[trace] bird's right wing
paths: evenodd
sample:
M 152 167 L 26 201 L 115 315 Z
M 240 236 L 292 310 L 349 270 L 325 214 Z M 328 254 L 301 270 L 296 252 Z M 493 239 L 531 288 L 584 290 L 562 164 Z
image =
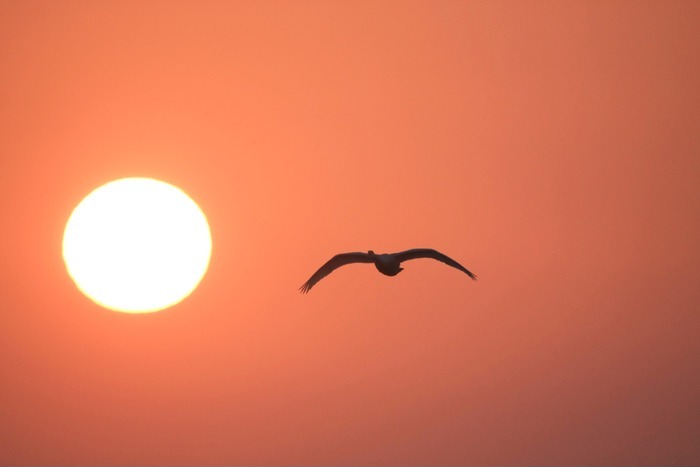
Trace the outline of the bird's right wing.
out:
M 300 288 L 301 293 L 307 293 L 315 284 L 328 275 L 334 270 L 344 265 L 354 263 L 373 263 L 374 261 L 367 253 L 357 252 L 353 252 L 351 253 L 344 253 L 336 255 L 328 261 L 313 274 Z
M 434 249 L 422 248 L 417 248 L 400 252 L 395 254 L 396 259 L 400 262 L 421 258 L 431 258 L 437 260 L 455 268 L 467 274 L 472 280 L 477 280 L 477 276 L 453 259 L 442 253 Z

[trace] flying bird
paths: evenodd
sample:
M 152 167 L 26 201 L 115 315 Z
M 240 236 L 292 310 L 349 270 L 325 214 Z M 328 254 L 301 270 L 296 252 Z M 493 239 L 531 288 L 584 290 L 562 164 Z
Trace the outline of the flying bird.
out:
M 441 253 L 433 249 L 418 248 L 391 254 L 375 254 L 371 249 L 367 253 L 359 252 L 343 253 L 337 254 L 316 271 L 300 288 L 300 293 L 308 293 L 313 286 L 336 269 L 342 266 L 353 263 L 373 263 L 379 272 L 388 276 L 395 276 L 403 270 L 401 263 L 405 261 L 421 258 L 431 258 L 440 261 L 461 271 L 468 275 L 471 279 L 476 280 L 477 276 L 468 270 L 456 261 Z

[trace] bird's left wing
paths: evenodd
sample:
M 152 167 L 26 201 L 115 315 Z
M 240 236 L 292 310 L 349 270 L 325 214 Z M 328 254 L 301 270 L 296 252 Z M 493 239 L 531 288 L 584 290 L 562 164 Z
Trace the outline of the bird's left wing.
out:
M 431 258 L 440 261 L 457 269 L 465 273 L 474 280 L 476 280 L 477 276 L 457 262 L 449 257 L 433 249 L 419 248 L 417 249 L 412 249 L 397 253 L 394 254 L 395 258 L 400 262 L 421 258 Z
M 374 261 L 367 253 L 357 252 L 350 253 L 337 254 L 316 271 L 300 288 L 301 293 L 306 293 L 318 282 L 329 274 L 334 270 L 344 265 L 354 263 L 373 263 Z

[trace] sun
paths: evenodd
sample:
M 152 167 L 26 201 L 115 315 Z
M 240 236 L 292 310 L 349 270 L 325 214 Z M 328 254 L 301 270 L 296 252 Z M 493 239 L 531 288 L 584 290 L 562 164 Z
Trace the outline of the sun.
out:
M 68 273 L 80 290 L 93 301 L 108 309 L 130 313 L 144 313 L 162 310 L 182 301 L 197 287 L 206 272 L 210 261 L 212 245 L 210 229 L 204 213 L 190 197 L 177 187 L 151 178 L 125 178 L 110 182 L 96 189 L 85 197 L 73 211 L 66 224 L 63 240 L 63 257 Z

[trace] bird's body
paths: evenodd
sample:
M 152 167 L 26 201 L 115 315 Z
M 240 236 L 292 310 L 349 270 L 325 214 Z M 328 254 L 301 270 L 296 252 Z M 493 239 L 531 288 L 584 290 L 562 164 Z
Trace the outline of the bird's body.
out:
M 423 258 L 430 258 L 435 259 L 462 271 L 474 280 L 478 279 L 475 275 L 454 260 L 435 250 L 422 248 L 420 249 L 413 249 L 391 254 L 376 254 L 371 250 L 366 253 L 361 252 L 345 253 L 336 255 L 327 262 L 313 274 L 309 280 L 301 286 L 300 291 L 306 294 L 316 283 L 336 269 L 344 265 L 354 263 L 373 263 L 379 272 L 388 276 L 395 276 L 403 270 L 401 263 L 412 259 Z
M 400 266 L 401 262 L 397 260 L 395 255 L 387 254 L 383 254 L 377 255 L 370 251 L 368 254 L 373 257 L 375 266 L 379 272 L 388 276 L 395 276 L 404 269 Z

